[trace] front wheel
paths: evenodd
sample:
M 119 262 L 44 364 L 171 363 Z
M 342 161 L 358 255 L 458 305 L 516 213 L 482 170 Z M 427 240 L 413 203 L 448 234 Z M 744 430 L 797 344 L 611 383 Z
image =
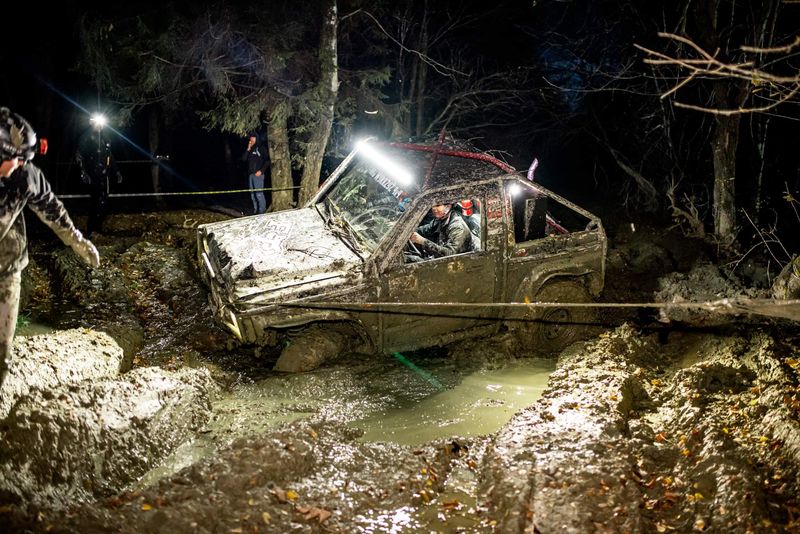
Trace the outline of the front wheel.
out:
M 596 310 L 590 307 L 549 306 L 547 307 L 532 307 L 523 320 L 514 326 L 515 337 L 523 349 L 543 353 L 557 353 L 576 341 L 586 338 L 591 332 L 590 327 L 596 322 Z M 576 281 L 562 280 L 547 283 L 537 294 L 534 302 L 553 303 L 589 303 L 594 301 L 585 287 Z

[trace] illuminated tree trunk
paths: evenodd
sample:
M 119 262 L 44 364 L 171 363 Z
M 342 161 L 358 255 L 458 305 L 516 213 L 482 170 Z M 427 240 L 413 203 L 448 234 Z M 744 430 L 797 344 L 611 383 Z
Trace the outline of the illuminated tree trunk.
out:
M 714 175 L 713 201 L 714 233 L 723 244 L 732 244 L 736 237 L 736 213 L 735 190 L 737 154 L 741 116 L 736 114 L 730 116 L 716 115 L 711 144 Z M 714 83 L 713 98 L 717 109 L 731 109 L 741 105 L 745 97 L 746 89 L 740 84 L 733 84 L 729 82 L 722 81 Z
M 298 205 L 302 205 L 310 199 L 318 189 L 322 164 L 325 151 L 330 135 L 334 116 L 334 111 L 339 84 L 338 77 L 337 36 L 338 17 L 336 0 L 332 0 L 327 8 L 321 32 L 319 50 L 320 71 L 321 75 L 311 99 L 318 111 L 316 123 L 311 124 L 311 135 L 306 150 Z
M 271 162 L 271 186 L 276 189 L 284 189 L 279 191 L 272 191 L 271 211 L 277 211 L 289 209 L 293 206 L 293 184 L 291 168 L 291 161 L 288 132 L 289 103 L 284 99 L 279 99 L 270 107 L 267 128 L 269 154 Z
M 155 161 L 160 142 L 160 124 L 159 111 L 155 106 L 151 106 L 148 115 L 148 140 L 150 155 Z M 150 167 L 151 182 L 153 193 L 161 193 L 160 180 L 160 166 L 156 160 Z M 157 202 L 164 200 L 160 197 L 156 197 Z
M 736 173 L 736 152 L 738 141 L 740 119 L 738 115 L 725 117 L 721 116 L 716 119 L 716 126 L 712 141 L 714 176 L 713 203 L 714 223 L 714 232 L 719 238 L 722 243 L 729 244 L 734 242 L 736 229 L 735 181 Z

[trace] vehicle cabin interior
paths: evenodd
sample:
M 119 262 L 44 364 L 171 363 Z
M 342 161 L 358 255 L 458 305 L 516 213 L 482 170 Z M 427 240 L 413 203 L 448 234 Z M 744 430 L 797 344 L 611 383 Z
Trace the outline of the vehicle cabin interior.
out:
M 511 201 L 514 229 L 514 238 L 516 243 L 522 243 L 541 239 L 548 236 L 568 233 L 585 230 L 590 221 L 587 217 L 560 202 L 555 198 L 550 197 L 540 190 L 533 187 L 526 187 L 514 181 L 508 184 L 507 189 Z
M 465 250 L 455 253 L 460 254 L 479 251 L 483 249 L 482 244 L 482 215 L 481 210 L 482 204 L 479 199 L 463 199 L 433 206 L 428 211 L 415 231 L 424 237 L 434 239 L 426 230 L 430 230 L 430 226 L 436 219 L 434 212 L 435 206 L 449 206 L 450 210 L 446 218 L 458 217 L 463 220 L 471 235 L 470 241 Z M 433 255 L 426 252 L 409 240 L 404 251 L 404 263 L 413 263 L 432 260 L 442 256 Z

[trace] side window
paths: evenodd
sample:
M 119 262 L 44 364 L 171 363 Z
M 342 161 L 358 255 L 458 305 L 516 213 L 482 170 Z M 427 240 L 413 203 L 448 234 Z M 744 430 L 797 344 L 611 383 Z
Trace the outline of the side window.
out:
M 540 239 L 550 235 L 554 235 L 584 230 L 590 221 L 587 217 L 537 189 L 513 180 L 506 183 L 507 191 L 510 198 L 513 217 L 515 243 L 520 243 Z
M 403 250 L 403 263 L 412 263 L 426 261 L 447 256 L 472 252 L 483 250 L 482 237 L 483 222 L 482 203 L 480 199 L 475 198 L 449 201 L 432 205 L 420 224 L 410 236 Z

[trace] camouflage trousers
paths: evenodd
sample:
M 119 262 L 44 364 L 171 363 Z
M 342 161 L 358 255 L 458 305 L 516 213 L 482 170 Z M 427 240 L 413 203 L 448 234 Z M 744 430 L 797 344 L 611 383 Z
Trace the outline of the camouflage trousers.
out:
M 19 303 L 21 280 L 21 272 L 16 272 L 0 277 L 0 389 L 5 379 L 12 356 L 12 346 L 16 325 Z

